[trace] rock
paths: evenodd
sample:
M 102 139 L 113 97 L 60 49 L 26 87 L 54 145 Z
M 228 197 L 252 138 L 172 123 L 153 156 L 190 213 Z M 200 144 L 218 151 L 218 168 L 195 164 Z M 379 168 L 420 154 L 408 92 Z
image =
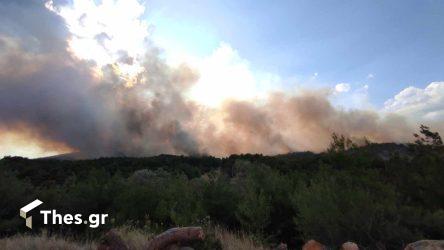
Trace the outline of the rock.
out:
M 314 240 L 308 240 L 310 241 L 306 242 L 302 248 L 302 250 L 326 250 L 326 247 L 318 242 Z
M 166 249 L 171 246 L 179 244 L 185 242 L 197 240 L 204 240 L 205 236 L 202 227 L 183 227 L 181 228 L 173 228 L 168 230 L 152 239 L 148 245 L 147 250 L 157 250 Z
M 342 244 L 341 249 L 342 250 L 359 250 L 359 248 L 357 244 L 353 242 L 346 242 Z
M 409 244 L 406 246 L 404 250 L 444 250 L 444 240 L 421 240 Z
M 186 246 L 180 246 L 176 244 L 173 244 L 165 248 L 165 250 L 194 250 L 193 248 Z
M 110 231 L 106 233 L 102 239 L 101 238 L 100 243 L 98 247 L 98 250 L 128 250 L 129 248 L 119 235 L 118 235 L 116 231 L 112 230 L 110 230 Z

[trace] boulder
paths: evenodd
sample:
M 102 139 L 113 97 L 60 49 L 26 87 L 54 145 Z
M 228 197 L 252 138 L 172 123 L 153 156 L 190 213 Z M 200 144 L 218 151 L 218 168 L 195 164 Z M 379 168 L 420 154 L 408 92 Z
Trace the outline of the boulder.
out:
M 421 240 L 409 244 L 403 249 L 405 250 L 444 250 L 444 240 Z
M 171 245 L 165 248 L 165 250 L 195 250 L 191 247 L 185 246 L 180 246 L 176 244 L 172 244 L 174 245 Z
M 346 242 L 342 244 L 341 249 L 342 250 L 359 250 L 359 248 L 357 244 L 353 242 Z
M 326 247 L 320 243 L 314 240 L 308 240 L 310 241 L 306 242 L 302 248 L 302 250 L 326 250 Z
M 167 248 L 173 245 L 181 245 L 181 243 L 197 240 L 204 240 L 205 236 L 202 227 L 184 227 L 180 228 L 173 228 L 168 230 L 152 239 L 149 244 L 147 248 L 149 250 L 162 250 Z

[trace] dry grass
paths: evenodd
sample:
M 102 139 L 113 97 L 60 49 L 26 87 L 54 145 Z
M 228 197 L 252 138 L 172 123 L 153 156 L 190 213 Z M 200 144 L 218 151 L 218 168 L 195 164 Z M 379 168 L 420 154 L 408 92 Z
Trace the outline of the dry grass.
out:
M 115 230 L 117 231 L 117 232 L 122 238 L 131 250 L 132 250 L 146 249 L 147 241 L 148 243 L 150 239 L 152 239 L 154 235 L 153 234 L 149 234 L 139 229 L 137 229 L 130 227 L 128 227 L 124 226 L 126 227 L 121 227 Z
M 48 237 L 45 233 L 40 236 L 18 235 L 7 238 L 0 239 L 0 248 L 6 250 L 18 250 L 16 249 L 25 250 L 45 250 L 49 249 L 54 250 L 87 250 L 98 249 L 94 243 L 80 243 L 68 240 L 63 238 L 53 237 Z
M 18 249 L 25 250 L 44 250 L 48 249 L 55 250 L 88 250 L 97 249 L 97 243 L 93 242 L 81 243 L 72 241 L 65 238 L 51 236 L 51 238 L 44 233 L 40 236 L 18 235 L 7 238 L 0 239 L 0 248 L 6 250 L 14 250 Z M 233 233 L 219 227 L 215 227 L 213 230 L 216 238 L 221 242 L 224 250 L 268 250 L 269 248 L 264 247 L 254 242 L 252 238 L 242 233 Z M 131 250 L 145 249 L 147 242 L 154 236 L 141 230 L 128 227 L 121 227 L 116 230 L 118 233 L 127 244 Z
M 249 236 L 243 233 L 236 233 L 230 232 L 223 228 L 217 227 L 213 230 L 215 231 L 215 236 L 222 244 L 223 249 L 226 250 L 267 250 L 270 249 L 263 246 L 262 246 L 256 242 Z

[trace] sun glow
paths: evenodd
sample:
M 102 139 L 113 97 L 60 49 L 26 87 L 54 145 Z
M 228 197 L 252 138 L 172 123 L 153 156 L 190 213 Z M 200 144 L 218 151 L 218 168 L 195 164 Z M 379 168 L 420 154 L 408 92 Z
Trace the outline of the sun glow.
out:
M 46 3 L 46 7 L 52 11 L 63 17 L 72 35 L 69 41 L 69 48 L 73 54 L 81 59 L 90 60 L 95 62 L 98 69 L 108 64 L 113 64 L 117 65 L 123 77 L 129 78 L 137 74 L 141 69 L 139 58 L 143 56 L 149 31 L 149 25 L 141 18 L 146 8 L 136 0 L 104 0 L 100 3 L 86 0 L 74 0 L 72 5 L 55 8 L 51 0 Z
M 265 97 L 266 93 L 271 90 L 271 86 L 276 86 L 280 78 L 276 75 L 258 72 L 255 72 L 251 69 L 248 61 L 240 57 L 237 51 L 232 48 L 228 43 L 221 43 L 217 49 L 209 56 L 196 61 L 195 65 L 199 70 L 200 74 L 200 78 L 189 95 L 194 99 L 206 105 L 214 107 L 221 105 L 225 100 L 232 99 L 243 100 L 247 99 L 251 100 Z
M 18 125 L 13 129 L 9 128 L 0 128 L 0 158 L 7 156 L 15 156 L 17 155 L 25 157 L 32 158 L 46 157 L 59 154 L 68 153 L 72 151 L 72 149 L 63 143 L 59 143 L 45 140 L 37 135 L 39 134 L 24 126 Z
M 214 44 L 214 39 L 207 41 L 208 34 L 203 34 L 202 30 L 191 27 L 185 27 L 187 32 L 173 32 L 175 25 L 166 26 L 162 26 L 161 34 L 171 34 L 166 37 L 160 37 L 150 33 L 155 24 L 151 25 L 144 16 L 145 6 L 136 0 L 104 0 L 99 3 L 87 0 L 73 0 L 72 5 L 55 8 L 51 0 L 46 3 L 47 8 L 63 17 L 72 35 L 69 41 L 69 50 L 78 58 L 92 61 L 96 64 L 95 71 L 98 76 L 103 76 L 106 70 L 105 66 L 110 65 L 113 70 L 123 81 L 128 86 L 132 86 L 135 81 L 137 74 L 143 70 L 141 65 L 145 53 L 151 41 L 164 50 L 167 63 L 173 67 L 185 63 L 195 70 L 199 77 L 187 95 L 190 99 L 206 106 L 216 107 L 222 104 L 226 99 L 253 99 L 264 96 L 272 86 L 278 86 L 279 78 L 275 75 L 252 71 L 248 61 L 244 59 L 227 43 L 221 42 L 207 55 L 196 55 L 189 52 L 197 49 L 184 50 L 180 43 L 184 39 L 195 39 L 196 46 L 203 46 L 203 44 Z

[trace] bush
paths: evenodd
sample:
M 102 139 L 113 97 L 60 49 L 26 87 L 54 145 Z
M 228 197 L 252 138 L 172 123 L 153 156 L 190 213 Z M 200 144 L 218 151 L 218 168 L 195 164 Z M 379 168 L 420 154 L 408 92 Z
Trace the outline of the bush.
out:
M 425 238 L 444 238 L 444 190 L 441 183 L 444 178 L 444 153 L 438 139 L 432 140 L 425 139 L 413 146 L 368 143 L 363 147 L 358 147 L 344 137 L 336 136 L 330 151 L 321 154 L 297 153 L 275 156 L 249 155 L 239 155 L 221 159 L 209 157 L 160 156 L 145 158 L 107 158 L 79 161 L 38 160 L 10 157 L 0 160 L 0 235 L 11 235 L 25 230 L 24 221 L 18 215 L 19 208 L 37 198 L 43 200 L 42 208 L 56 209 L 61 213 L 107 213 L 111 217 L 105 226 L 93 230 L 84 225 L 72 226 L 45 226 L 49 234 L 69 235 L 75 238 L 96 237 L 109 228 L 125 225 L 152 233 L 157 233 L 172 227 L 205 225 L 207 220 L 234 231 L 241 230 L 254 235 L 255 240 L 271 245 L 284 242 L 295 249 L 310 237 L 333 247 L 351 239 L 365 247 L 374 248 L 381 245 L 390 248 L 400 248 L 406 243 Z M 434 132 L 423 132 L 427 135 L 438 138 Z M 39 232 L 37 226 L 33 232 Z

